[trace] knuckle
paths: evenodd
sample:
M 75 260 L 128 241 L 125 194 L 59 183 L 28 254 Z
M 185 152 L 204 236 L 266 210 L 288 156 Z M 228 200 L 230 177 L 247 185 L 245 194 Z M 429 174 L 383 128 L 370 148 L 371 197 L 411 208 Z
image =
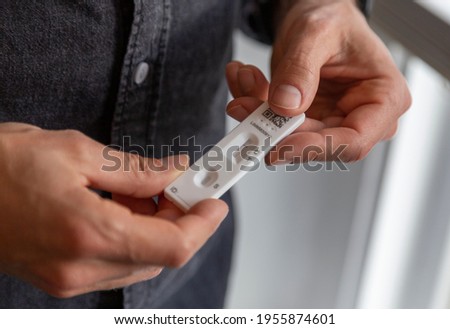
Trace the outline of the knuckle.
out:
M 296 55 L 299 57 L 295 58 L 288 58 L 283 64 L 282 68 L 281 68 L 283 72 L 290 80 L 295 81 L 300 79 L 304 82 L 314 81 L 316 74 L 313 69 L 315 66 L 311 59 L 303 55 L 300 50 Z
M 359 137 L 355 137 L 350 144 L 345 144 L 344 148 L 341 152 L 337 152 L 337 149 L 333 149 L 332 153 L 338 156 L 338 158 L 332 158 L 333 161 L 341 161 L 345 163 L 351 163 L 360 161 L 364 159 L 368 155 L 371 150 L 373 146 L 369 141 L 363 138 Z M 341 146 L 338 145 L 337 148 Z
M 412 106 L 412 102 L 413 102 L 411 93 L 405 81 L 404 88 L 404 98 L 403 96 L 404 102 L 403 107 L 405 112 Z
M 183 266 L 190 260 L 194 253 L 194 245 L 192 241 L 187 238 L 183 238 L 179 240 L 179 241 L 169 260 L 169 266 L 172 267 L 176 268 L 180 268 Z
M 109 246 L 123 243 L 124 238 L 126 229 L 124 221 L 113 218 L 102 218 L 97 224 L 98 227 L 100 227 L 99 234 L 95 234 L 95 237 L 91 230 L 90 234 L 90 241 L 98 241 L 93 245 L 89 245 L 89 250 L 92 254 L 92 252 L 101 253 L 102 249 L 102 245 Z M 116 215 L 121 218 L 129 218 L 132 213 L 130 209 L 124 209 L 121 211 L 116 212 Z
M 135 278 L 136 282 L 139 282 L 145 280 L 149 280 L 154 278 L 160 275 L 163 270 L 163 267 L 154 267 L 152 266 L 151 268 L 144 270 L 141 274 L 136 277 Z
M 41 278 L 41 285 L 43 290 L 49 294 L 55 297 L 60 298 L 68 298 L 74 296 L 74 291 L 78 288 L 79 284 L 77 278 L 78 276 L 71 266 L 63 265 L 57 265 L 46 271 Z
M 373 146 L 372 144 L 367 141 L 360 141 L 357 145 L 357 149 L 358 151 L 353 153 L 353 158 L 351 161 L 351 162 L 355 162 L 363 160 L 369 153 L 371 150 Z
M 306 81 L 304 82 L 309 82 L 314 81 L 317 75 L 313 70 L 314 66 L 315 66 L 310 59 L 304 59 L 300 62 L 293 62 L 292 67 L 294 72 L 298 72 L 301 73 L 302 80 Z
M 152 158 L 146 158 L 143 160 L 146 166 L 145 169 L 149 169 L 144 171 L 147 174 L 152 174 L 152 172 L 154 172 L 163 171 L 168 169 L 168 162 L 167 158 L 162 159 Z
M 74 142 L 79 143 L 81 143 L 85 141 L 87 137 L 81 132 L 77 130 L 73 129 L 69 129 L 64 131 L 63 132 L 67 138 Z
M 335 28 L 338 24 L 342 24 L 342 20 L 339 18 L 352 16 L 353 11 L 354 13 L 355 6 L 348 3 L 340 2 L 330 3 L 330 5 L 324 8 L 320 8 L 320 10 L 317 10 L 317 7 L 313 6 L 306 10 L 303 10 L 300 15 L 300 21 L 304 29 L 307 29 L 307 33 L 316 32 L 316 35 L 321 34 L 328 34 L 327 32 L 330 30 L 335 30 Z M 338 19 L 333 19 L 337 17 Z
M 136 154 L 132 153 L 126 153 L 125 156 L 125 163 L 127 167 L 124 169 L 126 170 L 133 174 L 133 178 L 134 178 L 139 181 L 143 179 L 144 174 L 145 170 L 145 162 L 144 158 Z
M 63 132 L 66 142 L 70 144 L 72 150 L 78 154 L 82 155 L 86 153 L 87 145 L 88 141 L 89 143 L 89 138 L 81 132 L 77 130 L 75 130 L 69 129 L 71 130 L 67 130 L 63 131 Z
M 393 138 L 396 134 L 398 129 L 398 125 L 397 123 L 393 125 L 390 129 L 390 131 L 389 129 L 384 137 L 384 140 L 389 140 Z
M 387 101 L 390 106 L 394 109 L 401 114 L 405 113 L 412 105 L 412 97 L 409 88 L 405 79 L 399 71 L 395 76 L 393 76 L 389 82 L 388 87 L 388 92 L 384 93 L 384 95 L 380 95 L 380 97 L 387 97 Z
M 317 35 L 323 33 L 327 31 L 330 24 L 330 22 L 324 14 L 320 11 L 307 11 L 303 16 L 302 22 L 305 29 L 308 29 L 308 33 L 313 33 L 313 35 Z
M 150 180 L 156 185 L 161 177 L 159 175 L 155 175 L 155 172 L 162 172 L 168 169 L 168 164 L 163 162 L 162 160 L 156 159 L 145 158 L 141 156 L 134 154 L 126 154 L 124 163 L 125 163 L 124 171 L 128 173 L 130 179 L 133 183 L 132 192 L 131 190 L 129 194 L 132 196 L 136 194 L 139 190 L 145 189 Z
M 139 191 L 143 189 L 148 181 L 146 178 L 145 169 L 144 158 L 138 155 L 134 154 L 125 154 L 125 159 L 124 164 L 125 166 L 124 171 L 129 174 L 127 175 L 132 183 L 129 187 L 130 190 L 128 194 L 131 196 L 133 196 Z
M 155 268 L 149 272 L 148 279 L 153 278 L 160 275 L 162 273 L 163 269 L 163 267 L 158 267 L 160 268 Z

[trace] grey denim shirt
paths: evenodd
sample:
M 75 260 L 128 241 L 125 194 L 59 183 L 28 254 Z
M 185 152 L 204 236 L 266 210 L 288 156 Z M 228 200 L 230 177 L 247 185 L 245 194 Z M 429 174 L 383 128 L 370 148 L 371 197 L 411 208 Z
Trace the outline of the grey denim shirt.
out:
M 63 0 L 33 1 L 1 0 L 0 8 L 0 122 L 25 122 L 47 129 L 76 129 L 105 144 L 113 144 L 125 151 L 136 151 L 150 157 L 161 157 L 170 153 L 189 152 L 193 161 L 205 146 L 216 143 L 224 134 L 224 109 L 227 93 L 224 77 L 225 66 L 231 57 L 233 29 L 237 26 L 241 12 L 257 18 L 259 5 L 258 1 L 208 0 Z M 218 231 L 187 265 L 179 270 L 165 270 L 157 278 L 118 290 L 106 292 L 95 292 L 68 299 L 54 298 L 15 277 L 0 273 L 0 308 L 86 308 L 109 307 L 144 308 L 195 308 L 222 307 L 230 268 L 233 234 L 233 221 L 229 217 Z M 259 32 L 248 27 L 247 31 Z M 268 39 L 260 34 L 260 40 Z

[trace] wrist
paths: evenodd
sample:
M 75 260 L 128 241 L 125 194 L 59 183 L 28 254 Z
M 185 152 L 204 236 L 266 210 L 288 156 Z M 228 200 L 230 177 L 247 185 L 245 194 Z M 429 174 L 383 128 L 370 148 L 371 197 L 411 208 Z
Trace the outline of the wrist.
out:
M 282 24 L 287 14 L 296 6 L 303 6 L 302 11 L 307 12 L 312 10 L 316 10 L 322 7 L 326 7 L 332 5 L 341 4 L 354 6 L 359 8 L 365 13 L 367 12 L 371 0 L 282 0 L 275 3 L 274 14 L 274 27 L 276 31 L 281 24 Z
M 274 5 L 276 6 L 275 10 L 282 14 L 286 14 L 293 6 L 298 5 L 312 6 L 317 7 L 329 5 L 339 3 L 349 3 L 359 7 L 370 1 L 368 0 L 280 0 Z

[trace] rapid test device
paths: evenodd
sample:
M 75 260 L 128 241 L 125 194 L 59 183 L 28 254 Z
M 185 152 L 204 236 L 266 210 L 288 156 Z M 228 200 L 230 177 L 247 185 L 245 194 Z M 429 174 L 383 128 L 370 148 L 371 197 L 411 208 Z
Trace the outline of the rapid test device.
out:
M 263 103 L 243 121 L 192 165 L 189 169 L 178 177 L 164 189 L 164 196 L 184 211 L 188 211 L 191 207 L 200 201 L 210 198 L 219 198 L 241 178 L 247 173 L 256 169 L 264 160 L 264 156 L 278 143 L 302 124 L 306 118 L 304 114 L 292 117 L 286 117 L 275 114 L 267 103 Z

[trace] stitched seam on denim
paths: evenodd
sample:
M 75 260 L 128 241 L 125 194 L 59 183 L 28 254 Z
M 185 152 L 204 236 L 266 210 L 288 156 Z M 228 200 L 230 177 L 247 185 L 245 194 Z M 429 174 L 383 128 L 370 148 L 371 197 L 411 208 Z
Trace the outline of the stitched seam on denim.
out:
M 137 43 L 143 20 L 142 17 L 142 0 L 138 0 L 134 2 L 136 6 L 135 11 L 135 16 L 131 30 L 131 32 L 135 26 L 137 30 L 135 34 L 132 34 L 132 40 L 130 40 L 129 53 L 130 58 L 129 62 L 126 67 L 126 78 L 123 87 L 125 89 L 120 91 L 124 93 L 123 96 L 123 100 L 119 107 L 121 109 L 120 114 L 120 133 L 119 135 L 123 136 L 123 123 L 124 109 L 126 109 L 130 92 L 127 86 L 131 79 L 133 63 L 135 62 Z M 124 308 L 128 308 L 132 307 L 133 303 L 133 292 L 131 291 L 134 287 L 128 287 L 123 290 L 123 304 Z
M 124 67 L 124 73 L 125 75 L 122 80 L 121 85 L 120 91 L 121 97 L 117 107 L 119 111 L 114 118 L 114 122 L 119 124 L 119 136 L 122 136 L 124 132 L 123 129 L 123 122 L 124 112 L 128 105 L 130 91 L 128 85 L 131 80 L 132 72 L 132 68 L 135 61 L 137 42 L 141 30 L 142 22 L 142 0 L 135 1 L 135 6 L 133 23 L 131 28 L 131 33 L 129 45 L 127 51 L 125 62 L 129 59 L 128 63 Z M 136 33 L 132 32 L 135 27 L 136 29 Z M 116 141 L 116 142 L 120 144 L 120 141 Z
M 162 85 L 162 79 L 163 75 L 167 49 L 169 38 L 169 33 L 171 14 L 171 4 L 170 0 L 164 0 L 163 14 L 162 29 L 158 46 L 158 50 L 159 54 L 157 62 L 155 64 L 154 77 L 152 85 L 153 99 L 153 103 L 155 107 L 155 111 L 153 114 L 153 118 L 150 117 L 152 111 L 149 111 L 147 135 L 146 141 L 150 144 L 154 144 L 156 137 L 156 133 L 158 117 L 159 116 L 161 99 L 160 97 Z M 151 133 L 151 136 L 148 135 Z

